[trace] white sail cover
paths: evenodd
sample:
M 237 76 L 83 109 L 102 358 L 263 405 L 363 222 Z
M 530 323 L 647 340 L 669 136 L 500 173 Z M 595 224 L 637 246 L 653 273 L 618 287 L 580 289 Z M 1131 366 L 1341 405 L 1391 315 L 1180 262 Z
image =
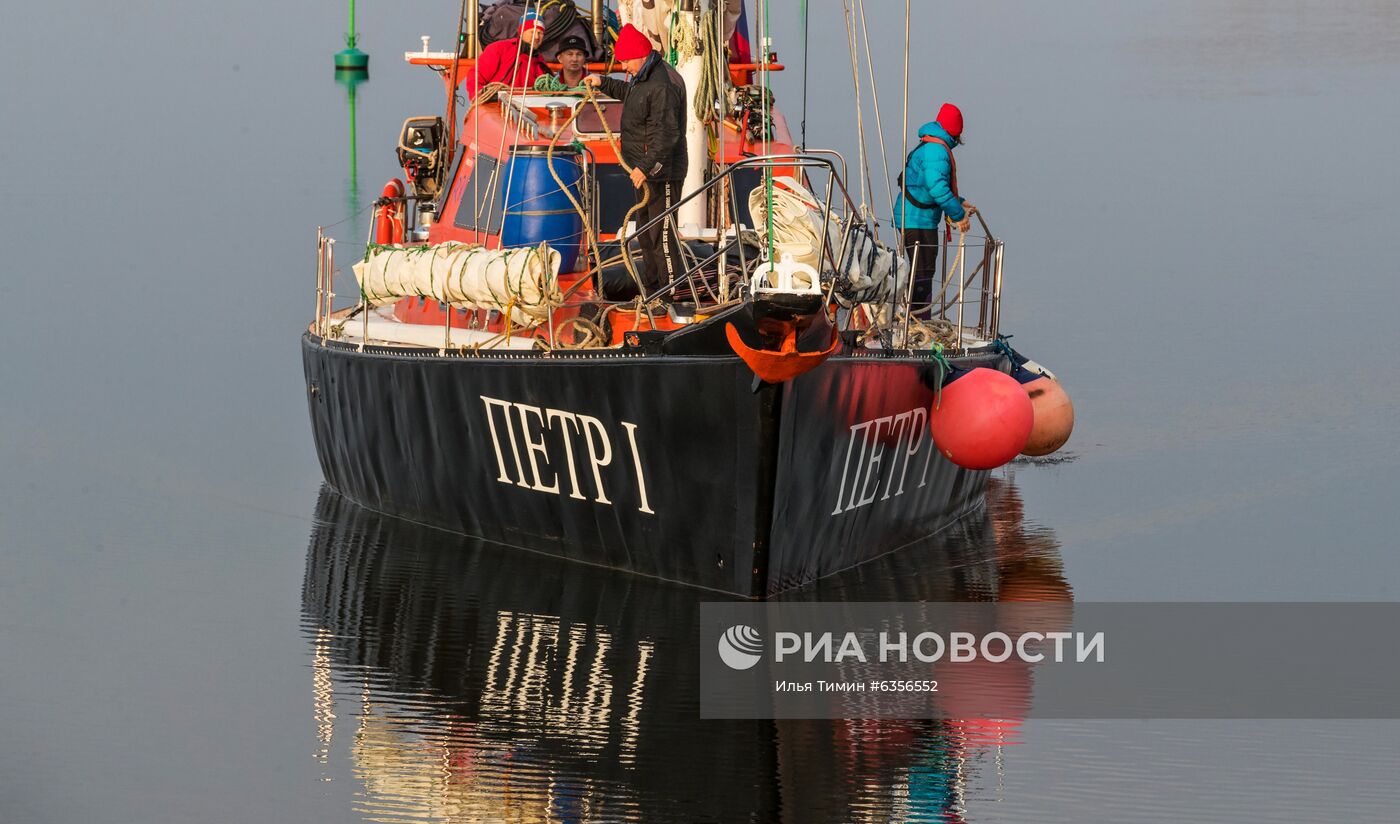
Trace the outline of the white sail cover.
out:
M 821 231 L 825 222 L 821 205 L 807 188 L 792 176 L 774 176 L 772 191 L 772 224 L 773 240 L 778 256 L 789 253 L 795 262 L 808 265 L 819 271 L 823 268 L 819 255 L 821 248 Z M 756 231 L 763 242 L 767 243 L 768 221 L 768 195 L 766 186 L 761 185 L 751 190 L 748 201 Z
M 877 242 L 863 222 L 857 222 L 843 240 L 844 226 L 838 217 L 826 222 L 823 207 L 809 190 L 792 176 L 777 176 L 773 178 L 772 201 L 772 225 L 773 241 L 777 255 L 789 254 L 795 262 L 809 265 L 821 272 L 823 283 L 837 282 L 833 293 L 838 303 L 848 308 L 861 303 L 883 303 L 906 293 L 910 272 L 909 263 L 904 256 Z M 750 192 L 749 203 L 756 230 L 761 240 L 767 242 L 767 192 L 761 184 Z M 819 259 L 822 227 L 825 223 L 828 233 L 826 259 Z M 842 257 L 834 275 L 829 261 L 839 253 Z
M 386 305 L 405 297 L 423 297 L 466 309 L 510 310 L 512 322 L 524 324 L 547 319 L 550 303 L 557 305 L 561 298 L 557 280 L 561 254 L 543 243 L 536 247 L 489 250 L 475 244 L 449 242 L 432 246 L 371 246 L 365 260 L 353 265 L 364 298 L 373 305 Z

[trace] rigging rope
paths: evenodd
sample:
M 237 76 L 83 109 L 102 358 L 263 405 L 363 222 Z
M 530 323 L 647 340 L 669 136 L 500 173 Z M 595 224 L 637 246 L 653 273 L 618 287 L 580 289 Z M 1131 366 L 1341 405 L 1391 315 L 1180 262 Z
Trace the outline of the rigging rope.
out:
M 802 115 L 800 128 L 801 132 L 801 146 L 805 149 L 806 145 L 807 121 L 808 77 L 809 39 L 808 33 L 810 17 L 807 0 L 800 0 L 799 11 L 802 23 L 803 37 L 803 52 Z
M 903 70 L 902 100 L 901 157 L 908 158 L 909 112 L 909 43 L 911 23 L 911 0 L 905 0 Z M 913 314 L 912 301 L 914 256 L 910 255 L 911 276 L 904 295 L 905 313 L 905 322 L 904 335 L 907 342 L 909 336 L 909 325 Z M 899 229 L 896 238 L 900 247 L 904 247 L 904 227 L 906 227 L 908 203 L 906 197 L 901 199 L 901 211 L 898 222 Z M 909 254 L 906 248 L 904 253 Z
M 944 383 L 952 372 L 952 366 L 943 354 L 944 346 L 934 343 L 932 357 L 939 370 L 939 374 L 934 386 L 934 409 L 941 405 L 941 393 Z
M 554 153 L 560 138 L 566 129 L 572 126 L 583 106 L 575 106 L 569 120 L 556 130 L 546 150 L 546 166 L 559 189 L 565 194 L 580 217 L 584 228 L 583 236 L 597 264 L 597 271 L 601 272 L 602 265 L 597 235 L 586 211 L 556 171 L 554 164 Z M 565 300 L 579 287 L 576 283 L 565 296 Z M 587 276 L 578 282 L 586 282 Z
M 514 58 L 514 64 L 508 88 L 513 92 L 517 86 L 521 65 L 518 53 Z M 511 130 L 502 127 L 500 139 L 494 156 L 503 161 L 507 136 Z M 504 190 L 502 196 L 503 201 L 508 199 L 515 169 L 514 164 L 510 162 L 506 175 Z M 511 146 L 518 145 L 525 127 L 525 118 L 518 117 Z M 525 63 L 529 65 L 534 62 L 537 45 L 533 38 L 526 53 Z M 488 186 L 486 203 L 494 203 L 495 193 L 493 186 Z M 491 222 L 492 212 L 488 209 L 487 218 L 486 234 L 493 234 Z M 534 13 L 539 16 L 542 4 L 541 0 L 534 0 Z M 505 202 L 501 211 L 502 224 L 510 204 Z M 493 172 L 492 185 L 499 180 L 499 175 Z M 506 113 L 506 106 L 503 101 L 501 108 L 503 117 Z M 530 4 L 526 3 L 526 11 L 530 10 Z M 477 203 L 478 211 L 482 204 Z
M 457 150 L 456 145 L 456 123 L 457 87 L 461 57 L 461 50 L 466 22 L 466 0 L 461 0 L 459 15 L 457 37 L 451 70 L 448 81 L 446 113 L 448 128 L 447 153 L 446 162 L 442 163 L 437 178 L 437 183 L 441 189 L 446 171 L 451 165 Z
M 882 122 L 881 110 L 878 97 L 878 91 L 875 81 L 875 71 L 873 63 L 873 56 L 870 46 L 868 30 L 865 14 L 865 5 L 864 0 L 855 0 L 860 16 L 860 27 L 865 47 L 868 76 L 877 129 L 881 159 L 886 182 L 892 179 L 890 174 Z M 892 215 L 893 208 L 892 192 L 887 184 L 886 188 L 890 214 Z
M 858 146 L 862 169 L 866 172 L 864 176 L 860 176 L 861 199 L 860 208 L 863 216 L 869 216 L 867 192 L 867 182 L 873 191 L 873 182 L 869 176 L 869 168 L 860 91 L 858 60 L 858 49 L 853 28 L 853 12 L 848 0 L 843 0 L 844 20 L 846 25 L 848 49 L 850 56 L 856 115 Z
M 503 231 L 505 214 L 510 208 L 509 198 L 515 170 L 515 164 L 511 162 L 507 171 L 503 195 L 503 206 L 501 213 Z M 525 118 L 517 115 L 515 131 L 512 142 L 512 155 L 514 147 L 519 145 L 525 129 Z M 532 65 L 536 57 L 537 46 L 544 40 L 542 35 L 539 39 L 532 38 L 526 54 L 526 66 Z M 517 56 L 515 60 L 510 83 L 512 97 L 520 78 L 521 62 Z M 543 16 L 543 0 L 534 0 L 534 13 L 542 22 Z M 507 130 L 503 129 L 497 157 L 502 157 Z M 490 220 L 491 215 L 488 211 L 488 235 L 491 229 Z M 501 112 L 505 115 L 505 107 L 503 103 Z M 527 2 L 527 12 L 531 3 Z M 522 91 L 525 84 L 521 82 Z
M 905 0 L 903 71 L 903 103 L 902 140 L 901 157 L 907 158 L 909 154 L 908 140 L 909 132 L 909 49 L 911 21 L 911 0 Z M 907 198 L 903 198 L 901 204 L 900 227 L 904 226 L 908 205 Z
M 770 87 L 769 56 L 769 40 L 770 36 L 769 13 L 770 3 L 766 0 L 760 0 L 762 7 L 762 28 L 760 41 L 761 69 L 761 81 L 763 90 L 762 113 L 764 128 L 763 154 L 771 155 L 772 123 L 770 112 L 772 96 Z M 771 262 L 776 262 L 774 254 L 772 208 L 767 209 L 767 259 Z M 769 164 L 764 165 L 764 180 L 767 202 L 771 205 L 773 201 L 773 167 Z

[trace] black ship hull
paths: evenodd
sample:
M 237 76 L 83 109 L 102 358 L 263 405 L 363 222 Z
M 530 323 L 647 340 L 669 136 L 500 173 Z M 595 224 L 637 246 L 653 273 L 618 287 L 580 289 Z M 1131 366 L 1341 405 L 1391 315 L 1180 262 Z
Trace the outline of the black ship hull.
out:
M 358 347 L 306 334 L 302 350 L 315 443 L 326 481 L 345 497 L 372 510 L 499 544 L 747 597 L 765 597 L 876 558 L 934 534 L 980 506 L 987 473 L 960 469 L 937 454 L 926 424 L 938 370 L 927 356 L 849 351 L 782 385 L 759 384 L 739 358 L 682 356 L 643 349 L 580 353 L 443 356 L 423 349 Z M 1006 368 L 999 355 L 988 353 L 955 360 L 957 365 Z

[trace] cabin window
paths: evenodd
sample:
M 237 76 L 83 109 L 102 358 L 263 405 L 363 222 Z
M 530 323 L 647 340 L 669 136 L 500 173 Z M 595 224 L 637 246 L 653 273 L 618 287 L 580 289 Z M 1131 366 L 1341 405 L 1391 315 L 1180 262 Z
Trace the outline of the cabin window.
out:
M 609 128 L 615 134 L 622 133 L 621 122 L 622 114 L 624 110 L 624 104 L 619 101 L 606 100 L 599 102 L 597 107 L 581 104 L 574 127 L 576 134 L 597 137 L 603 137 L 606 133 L 602 122 L 605 117 Z M 600 108 L 604 118 L 600 118 L 598 113 Z
M 439 200 L 435 205 L 437 213 L 441 215 L 450 202 L 450 195 L 456 182 L 456 179 L 464 160 L 468 153 L 464 148 L 458 146 L 452 161 L 452 165 L 439 193 Z
M 474 167 L 461 181 L 457 211 L 453 221 L 457 228 L 487 232 L 500 232 L 503 221 L 503 193 L 506 180 L 495 174 L 498 167 L 496 159 L 483 155 L 479 155 Z

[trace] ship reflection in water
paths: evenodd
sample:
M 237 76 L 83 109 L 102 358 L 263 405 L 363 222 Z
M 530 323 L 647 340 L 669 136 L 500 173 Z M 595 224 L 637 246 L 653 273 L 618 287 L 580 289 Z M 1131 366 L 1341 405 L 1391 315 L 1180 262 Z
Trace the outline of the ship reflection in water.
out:
M 354 794 L 358 813 L 372 821 L 655 821 L 960 820 L 981 801 L 998 799 L 1019 731 L 1015 720 L 837 721 L 703 721 L 699 719 L 698 604 L 715 595 L 490 546 L 370 513 L 326 491 L 318 501 L 303 593 L 303 627 L 312 647 L 312 691 L 318 741 L 308 743 L 330 778 L 349 770 L 364 788 Z M 1014 481 L 991 480 L 987 511 L 927 546 L 902 551 L 788 597 L 817 600 L 1072 600 L 1053 533 L 1025 521 Z

